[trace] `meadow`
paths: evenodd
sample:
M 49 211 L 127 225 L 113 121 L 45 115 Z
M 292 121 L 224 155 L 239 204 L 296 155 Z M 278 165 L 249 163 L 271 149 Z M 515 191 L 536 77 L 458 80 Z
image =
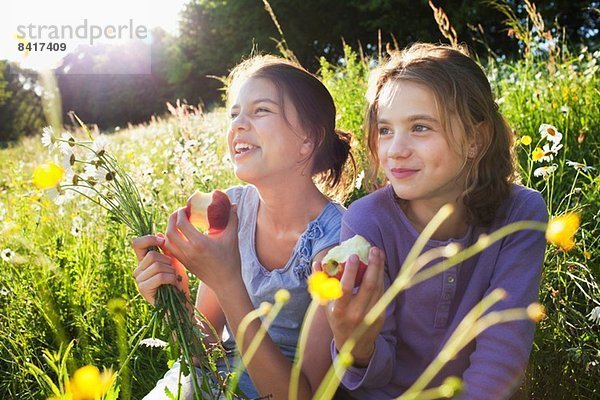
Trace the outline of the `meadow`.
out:
M 31 183 L 35 167 L 52 159 L 39 137 L 27 138 L 0 152 L 0 399 L 40 399 L 52 397 L 52 385 L 59 386 L 79 368 L 88 365 L 120 371 L 118 378 L 107 398 L 138 399 L 148 392 L 177 355 L 153 346 L 138 346 L 130 359 L 125 359 L 144 334 L 153 310 L 137 292 L 132 272 L 137 262 L 129 244 L 133 234 L 98 206 L 68 191 L 49 196 Z M 546 316 L 539 324 L 527 374 L 520 391 L 523 398 L 592 399 L 600 395 L 600 253 L 598 242 L 600 235 L 600 179 L 598 175 L 600 116 L 600 53 L 534 37 L 523 43 L 523 57 L 513 61 L 481 60 L 493 85 L 499 105 L 516 134 L 515 151 L 522 183 L 543 193 L 550 216 L 576 212 L 582 220 L 571 252 L 548 244 L 540 293 Z M 196 190 L 209 191 L 238 183 L 231 170 L 224 138 L 228 123 L 225 109 L 205 111 L 180 103 L 168 106 L 168 113 L 147 123 L 107 132 L 91 132 L 106 139 L 106 148 L 133 177 L 145 205 L 156 211 L 157 231 L 164 231 L 167 216 Z M 320 75 L 332 92 L 341 116 L 338 126 L 355 132 L 353 147 L 360 171 L 350 202 L 368 192 L 362 179 L 368 166 L 362 129 L 367 73 L 376 60 L 367 60 L 348 46 L 343 64 L 333 65 L 322 59 Z M 83 137 L 81 130 L 69 129 L 75 137 Z M 165 338 L 166 332 L 155 332 L 156 337 Z M 199 283 L 192 279 L 194 289 Z

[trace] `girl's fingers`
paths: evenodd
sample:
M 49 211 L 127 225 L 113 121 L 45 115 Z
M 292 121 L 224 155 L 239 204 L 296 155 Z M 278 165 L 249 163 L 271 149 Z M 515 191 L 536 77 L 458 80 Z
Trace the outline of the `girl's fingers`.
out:
M 317 261 L 314 261 L 312 265 L 312 269 L 313 273 L 315 272 L 322 271 L 322 267 L 321 262 Z
M 175 286 L 177 286 L 178 281 L 176 275 L 172 273 L 160 273 L 138 284 L 138 288 L 140 292 L 150 303 L 154 305 L 155 299 L 156 291 L 158 287 L 164 284 L 169 284 Z
M 358 270 L 359 260 L 357 256 L 353 254 L 348 259 L 345 265 L 343 274 L 340 280 L 342 288 L 342 296 L 334 301 L 335 303 L 334 309 L 338 309 L 338 312 L 342 312 L 348 307 L 350 303 L 354 301 L 354 297 L 353 292 L 356 275 Z
M 136 277 L 136 282 L 141 283 L 152 278 L 153 276 L 158 275 L 163 273 L 168 274 L 176 274 L 175 269 L 171 265 L 160 263 L 154 263 L 144 270 Z
M 160 253 L 156 251 L 149 251 L 143 258 L 139 263 L 137 268 L 134 270 L 133 275 L 136 278 L 145 270 L 150 266 L 155 263 L 161 263 L 170 265 L 172 262 L 171 257 Z
M 365 313 L 369 311 L 379 299 L 383 293 L 384 289 L 384 258 L 383 251 L 375 247 L 372 247 L 369 252 L 369 264 L 368 266 L 357 294 L 357 300 L 360 300 L 359 304 L 364 304 L 365 309 Z
M 181 247 L 187 243 L 187 241 L 182 234 L 177 228 L 177 212 L 175 212 L 170 215 L 168 222 L 166 233 L 166 237 L 165 248 L 173 254 L 177 254 L 176 249 Z
M 132 240 L 132 246 L 136 255 L 138 262 L 142 260 L 148 251 L 148 248 L 155 246 L 158 247 L 162 246 L 164 244 L 165 240 L 159 236 L 151 235 L 147 235 L 145 236 L 139 237 Z
M 176 214 L 175 225 L 177 229 L 183 236 L 189 240 L 193 238 L 197 238 L 200 234 L 199 232 L 189 221 L 185 208 L 180 208 L 174 213 Z

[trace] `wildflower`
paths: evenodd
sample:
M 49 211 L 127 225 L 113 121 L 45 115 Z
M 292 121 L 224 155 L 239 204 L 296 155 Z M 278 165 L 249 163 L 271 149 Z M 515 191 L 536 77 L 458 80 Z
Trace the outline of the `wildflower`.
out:
M 147 347 L 162 348 L 167 347 L 168 343 L 162 340 L 155 338 L 147 338 L 142 340 L 141 340 L 139 344 Z
M 33 173 L 33 182 L 38 188 L 43 189 L 47 189 L 55 187 L 58 185 L 62 178 L 64 173 L 64 169 L 55 163 L 50 162 L 36 167 Z
M 533 172 L 534 176 L 539 177 L 547 178 L 557 169 L 557 165 L 552 165 L 550 166 L 543 166 L 538 168 Z
M 532 155 L 532 160 L 535 161 L 539 161 L 544 155 L 544 154 L 543 150 L 538 147 L 537 147 L 533 150 Z
M 532 303 L 526 308 L 527 314 L 530 319 L 535 322 L 539 322 L 543 320 L 546 316 L 545 310 L 543 306 L 541 304 L 537 303 Z
M 15 254 L 10 248 L 5 248 L 0 254 L 0 258 L 4 261 L 9 262 L 14 258 Z
M 286 304 L 289 300 L 290 299 L 290 295 L 289 291 L 284 289 L 281 289 L 276 292 L 274 297 L 276 303 Z
M 342 289 L 340 281 L 338 279 L 329 277 L 324 271 L 319 271 L 312 274 L 308 279 L 308 289 L 312 297 L 322 305 L 326 304 L 329 300 L 333 300 L 342 296 Z
M 555 144 L 559 144 L 561 142 L 562 138 L 562 133 L 557 130 L 557 128 L 552 125 L 546 124 L 541 124 L 539 128 L 539 132 L 541 135 L 542 139 L 545 139 Z
M 596 306 L 588 315 L 588 319 L 593 322 L 597 324 L 599 324 L 600 322 L 600 307 L 598 306 Z
M 357 176 L 355 184 L 355 188 L 358 189 L 359 189 L 362 187 L 362 183 L 364 178 L 365 173 L 364 170 L 361 170 L 361 171 Z
M 558 151 L 564 146 L 560 144 L 553 143 L 551 148 L 549 144 L 545 144 L 542 149 L 543 153 L 543 155 L 540 159 L 539 161 L 544 162 L 549 162 L 553 160 L 555 155 L 557 155 Z
M 74 236 L 80 236 L 83 223 L 83 222 L 82 218 L 78 216 L 75 217 L 74 217 L 72 221 L 72 225 L 71 234 Z
M 59 148 L 61 152 L 62 153 L 66 155 L 72 153 L 72 147 L 76 146 L 76 142 L 75 140 L 71 134 L 67 132 L 63 132 L 61 135 L 60 141 Z
M 108 144 L 108 140 L 105 135 L 101 135 L 97 137 L 96 137 L 93 142 L 91 147 L 95 152 L 98 156 L 102 156 L 106 151 L 107 146 Z
M 524 135 L 520 140 L 521 144 L 528 146 L 532 143 L 532 138 L 528 135 Z
M 57 205 L 61 205 L 65 203 L 66 197 L 66 192 L 59 187 L 58 186 L 56 187 L 50 188 L 46 193 L 49 198 Z
M 585 164 L 577 162 L 567 160 L 567 165 L 572 167 L 577 170 L 580 170 L 584 172 L 589 172 L 596 169 L 594 167 L 585 165 Z
M 43 129 L 41 141 L 43 146 L 48 148 L 51 149 L 51 146 L 54 142 L 53 132 L 52 127 L 45 127 Z
M 67 384 L 67 394 L 70 394 L 73 400 L 93 400 L 101 397 L 106 393 L 113 383 L 114 375 L 112 371 L 106 370 L 101 373 L 98 368 L 92 365 L 86 365 L 86 366 L 79 368 L 74 374 L 72 379 Z
M 580 224 L 580 218 L 578 214 L 574 213 L 568 213 L 563 215 L 551 218 L 546 229 L 546 239 L 560 248 L 565 251 L 571 250 L 575 245 L 574 236 Z

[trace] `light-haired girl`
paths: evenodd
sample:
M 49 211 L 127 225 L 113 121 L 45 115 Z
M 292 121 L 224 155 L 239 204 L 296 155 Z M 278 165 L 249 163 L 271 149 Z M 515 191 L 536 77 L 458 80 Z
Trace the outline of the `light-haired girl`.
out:
M 374 72 L 369 85 L 367 126 L 369 148 L 376 164 L 386 173 L 387 185 L 353 203 L 343 217 L 341 241 L 359 233 L 385 253 L 385 288 L 398 275 L 399 269 L 419 234 L 443 205 L 451 203 L 455 211 L 438 229 L 423 251 L 455 242 L 466 248 L 480 237 L 512 222 L 523 220 L 547 221 L 546 207 L 540 193 L 516 184 L 512 151 L 513 134 L 499 111 L 484 71 L 463 51 L 443 45 L 416 44 L 395 55 Z M 464 316 L 485 296 L 496 288 L 503 288 L 509 295 L 492 310 L 525 307 L 537 300 L 545 246 L 543 232 L 524 230 L 510 235 L 462 263 L 401 293 L 387 309 L 384 323 L 374 324 L 354 352 L 355 362 L 341 381 L 350 399 L 394 399 L 410 387 L 435 357 Z M 464 389 L 460 399 L 505 399 L 517 388 L 528 361 L 535 329 L 531 320 L 498 324 L 483 332 L 439 373 L 430 386 L 437 386 L 450 375 L 463 379 Z M 375 285 L 355 295 L 351 290 L 357 262 L 353 259 L 343 278 L 344 296 L 335 301 L 328 314 L 334 337 L 331 348 L 333 357 L 374 302 L 381 296 L 382 288 Z

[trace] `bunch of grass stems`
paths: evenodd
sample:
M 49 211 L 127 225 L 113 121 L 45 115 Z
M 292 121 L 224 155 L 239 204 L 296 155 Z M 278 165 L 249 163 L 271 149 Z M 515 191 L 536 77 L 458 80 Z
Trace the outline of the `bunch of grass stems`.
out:
M 206 348 L 202 340 L 202 335 L 194 320 L 194 316 L 188 307 L 189 301 L 182 291 L 171 285 L 163 285 L 158 288 L 153 316 L 140 338 L 151 328 L 153 333 L 157 331 L 157 324 L 163 323 L 169 335 L 170 346 L 182 355 L 181 368 L 184 375 L 192 374 L 192 381 L 196 399 L 205 399 L 204 394 L 212 398 L 219 392 L 217 388 L 222 380 L 211 365 Z M 104 193 L 94 181 L 74 179 L 73 184 L 61 185 L 61 189 L 72 190 L 80 194 L 107 210 L 112 219 L 128 226 L 134 235 L 139 237 L 155 233 L 154 221 L 156 215 L 145 208 L 139 192 L 132 178 L 121 168 L 116 159 L 104 150 L 96 151 L 89 142 L 79 141 L 66 142 L 73 146 L 80 146 L 95 154 L 95 165 L 106 169 L 109 175 L 102 187 L 108 189 L 108 193 Z M 202 372 L 202 383 L 198 382 L 194 361 L 198 362 Z M 86 126 L 76 117 L 89 138 L 93 140 L 92 136 Z M 126 361 L 130 359 L 138 346 L 136 343 Z M 89 188 L 99 197 L 90 195 Z M 160 251 L 160 249 L 153 247 L 148 250 Z

